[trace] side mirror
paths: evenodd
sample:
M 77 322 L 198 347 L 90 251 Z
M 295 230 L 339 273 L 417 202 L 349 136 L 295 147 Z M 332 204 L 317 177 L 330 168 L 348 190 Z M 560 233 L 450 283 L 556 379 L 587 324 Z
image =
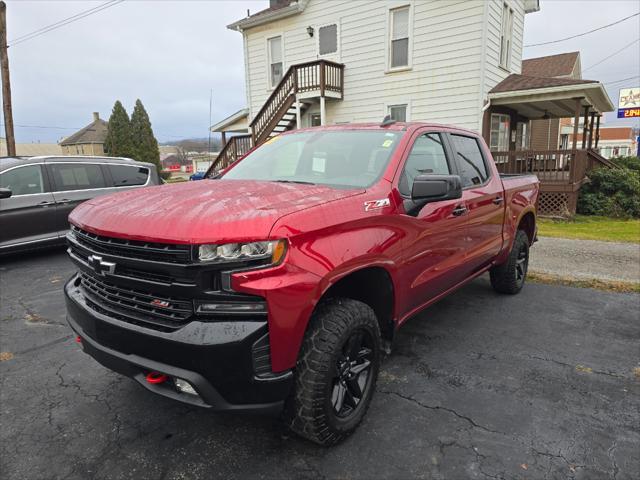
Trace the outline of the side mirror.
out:
M 423 203 L 462 198 L 462 183 L 459 175 L 440 175 L 426 174 L 415 177 L 412 188 L 412 201 L 422 201 L 419 203 Z
M 12 190 L 11 190 L 8 188 L 0 188 L 0 199 L 4 199 L 8 198 L 12 196 Z

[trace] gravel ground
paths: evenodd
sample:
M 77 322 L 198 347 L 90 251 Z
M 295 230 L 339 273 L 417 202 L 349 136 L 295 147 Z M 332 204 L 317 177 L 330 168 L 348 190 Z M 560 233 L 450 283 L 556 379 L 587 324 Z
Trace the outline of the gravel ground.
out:
M 571 277 L 581 280 L 595 279 L 609 281 L 640 282 L 640 244 L 606 242 L 590 240 L 580 240 L 544 237 L 539 237 L 531 252 L 530 270 L 534 272 L 557 275 L 564 277 Z
M 66 322 L 62 286 L 74 269 L 63 251 L 57 250 L 0 263 L 0 475 L 3 480 L 90 479 L 349 479 L 588 479 L 637 479 L 640 471 L 640 353 L 638 349 L 640 296 L 528 283 L 518 296 L 496 295 L 482 277 L 412 319 L 399 332 L 392 355 L 384 361 L 370 411 L 357 432 L 341 444 L 327 450 L 285 433 L 274 418 L 216 414 L 153 395 L 129 379 L 108 371 L 80 350 Z

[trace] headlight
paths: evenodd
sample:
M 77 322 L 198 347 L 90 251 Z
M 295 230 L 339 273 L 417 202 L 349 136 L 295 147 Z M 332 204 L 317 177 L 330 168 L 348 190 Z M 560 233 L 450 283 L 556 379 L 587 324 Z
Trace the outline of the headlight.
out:
M 198 257 L 200 261 L 207 262 L 230 262 L 248 260 L 266 260 L 268 264 L 273 265 L 280 263 L 285 256 L 287 244 L 286 240 L 276 240 L 272 241 L 265 241 L 246 243 L 232 243 L 220 245 L 216 245 L 208 244 L 199 246 Z

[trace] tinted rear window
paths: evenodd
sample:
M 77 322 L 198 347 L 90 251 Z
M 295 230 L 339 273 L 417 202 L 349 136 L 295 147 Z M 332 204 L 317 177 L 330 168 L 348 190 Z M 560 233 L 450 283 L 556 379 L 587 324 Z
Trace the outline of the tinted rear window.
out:
M 107 165 L 113 180 L 113 186 L 118 187 L 127 186 L 144 185 L 147 181 L 149 173 L 149 169 L 144 167 L 129 166 L 121 165 Z
M 55 191 L 63 191 L 102 188 L 106 187 L 106 183 L 102 172 L 99 165 L 95 164 L 58 164 L 52 163 L 50 166 L 53 176 L 55 185 Z
M 483 184 L 489 178 L 488 170 L 483 158 L 478 142 L 475 138 L 458 135 L 450 135 L 455 148 L 457 161 L 460 171 L 464 187 Z

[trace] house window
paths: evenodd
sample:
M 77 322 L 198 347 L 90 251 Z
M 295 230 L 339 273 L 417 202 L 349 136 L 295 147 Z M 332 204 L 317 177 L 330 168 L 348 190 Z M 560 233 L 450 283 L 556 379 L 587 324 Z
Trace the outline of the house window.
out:
M 491 117 L 490 140 L 490 150 L 504 152 L 509 150 L 510 115 L 498 114 L 492 114 Z
M 401 104 L 399 105 L 388 105 L 388 114 L 393 120 L 401 122 L 407 122 L 407 110 L 408 104 Z
M 409 66 L 409 20 L 410 6 L 390 10 L 390 68 L 396 68 Z
M 512 35 L 513 27 L 513 10 L 504 2 L 502 16 L 500 44 L 500 66 L 508 70 L 511 60 Z
M 283 75 L 283 58 L 282 37 L 280 36 L 268 38 L 269 73 L 270 81 L 270 85 L 273 89 L 279 83 Z
M 516 150 L 525 150 L 529 149 L 529 143 L 530 133 L 529 122 L 517 122 L 516 127 Z
M 338 50 L 338 29 L 337 24 L 332 24 L 330 25 L 323 26 L 318 29 L 318 54 L 322 55 L 335 54 Z
M 319 114 L 311 114 L 311 125 L 309 126 L 314 127 L 321 126 L 321 115 Z

